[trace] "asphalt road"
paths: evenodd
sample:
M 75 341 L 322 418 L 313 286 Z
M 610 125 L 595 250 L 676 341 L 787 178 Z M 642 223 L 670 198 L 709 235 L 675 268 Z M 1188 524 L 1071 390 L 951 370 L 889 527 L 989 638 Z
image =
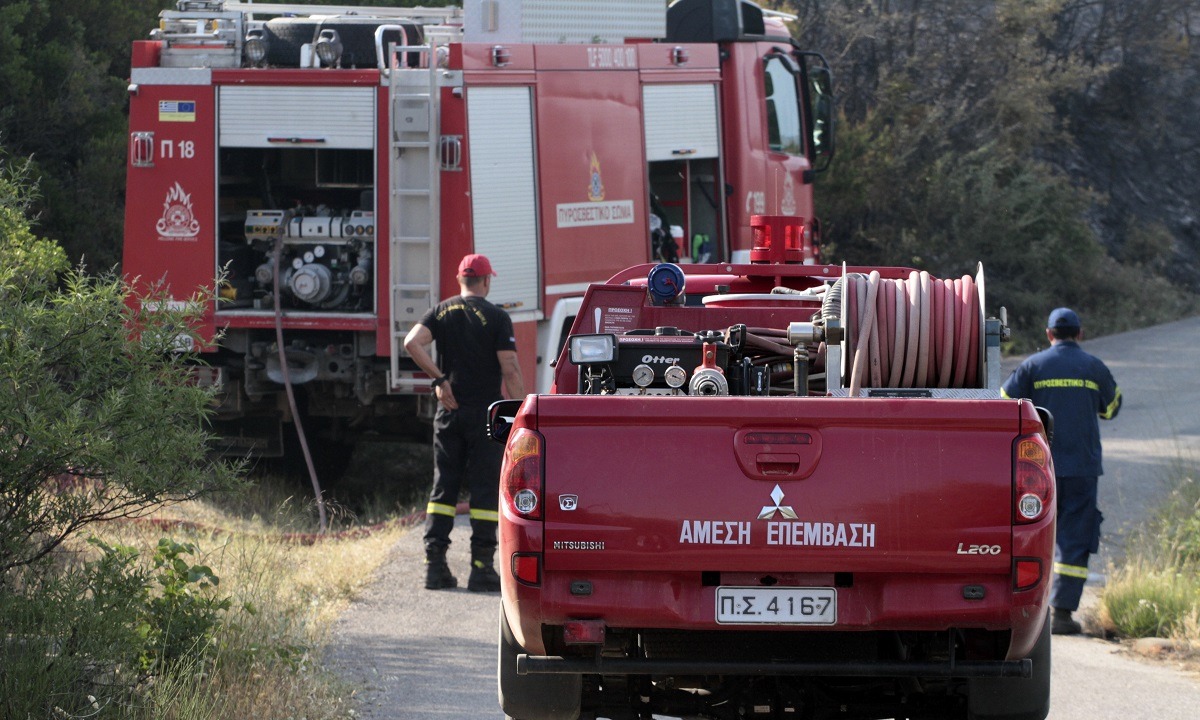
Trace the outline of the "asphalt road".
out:
M 328 654 L 330 662 L 349 681 L 358 685 L 358 716 L 370 720 L 429 718 L 464 720 L 501 717 L 495 691 L 495 650 L 499 595 L 480 595 L 461 590 L 437 592 L 424 591 L 420 529 L 414 529 L 401 538 L 378 579 L 337 623 Z M 1194 355 L 1200 347 L 1200 317 L 1084 343 L 1085 348 L 1107 361 L 1124 395 L 1124 407 L 1117 419 L 1103 424 L 1106 474 L 1101 483 L 1101 505 L 1106 517 L 1100 559 L 1093 559 L 1093 575 L 1085 595 L 1085 611 L 1095 602 L 1107 562 L 1121 557 L 1128 530 L 1145 521 L 1182 475 L 1200 459 L 1200 377 Z M 1141 659 L 1119 644 L 1085 636 L 1054 639 L 1051 720 L 1183 719 L 1195 717 L 1200 704 L 1200 679 L 1164 662 Z M 450 555 L 452 567 L 464 587 L 468 568 L 466 521 L 460 518 Z

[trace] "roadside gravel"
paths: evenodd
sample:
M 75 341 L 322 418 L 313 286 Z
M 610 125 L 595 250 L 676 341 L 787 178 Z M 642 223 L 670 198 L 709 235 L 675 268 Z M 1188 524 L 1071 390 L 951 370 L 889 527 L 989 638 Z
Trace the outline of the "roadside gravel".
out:
M 345 680 L 362 688 L 355 695 L 358 717 L 368 720 L 390 720 L 408 718 L 440 718 L 459 720 L 502 717 L 497 700 L 494 674 L 499 594 L 472 593 L 465 590 L 469 564 L 469 521 L 460 515 L 454 531 L 448 559 L 461 587 L 447 591 L 424 590 L 422 526 L 415 526 L 402 536 L 371 586 L 336 623 L 327 653 L 327 661 Z

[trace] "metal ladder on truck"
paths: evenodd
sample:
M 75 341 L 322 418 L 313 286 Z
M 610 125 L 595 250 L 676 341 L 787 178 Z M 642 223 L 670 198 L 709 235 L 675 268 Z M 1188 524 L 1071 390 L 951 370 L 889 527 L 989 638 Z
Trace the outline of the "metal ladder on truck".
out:
M 438 73 L 436 52 L 432 41 L 420 46 L 406 43 L 389 45 L 386 54 L 390 122 L 389 135 L 389 207 L 390 352 L 389 393 L 408 393 L 428 385 L 428 380 L 400 367 L 401 359 L 408 356 L 402 344 L 408 332 L 439 299 L 439 228 L 440 210 L 438 145 L 439 141 Z M 406 60 L 415 53 L 422 59 L 418 68 L 408 69 Z M 405 32 L 398 26 L 384 26 L 379 29 L 393 28 Z

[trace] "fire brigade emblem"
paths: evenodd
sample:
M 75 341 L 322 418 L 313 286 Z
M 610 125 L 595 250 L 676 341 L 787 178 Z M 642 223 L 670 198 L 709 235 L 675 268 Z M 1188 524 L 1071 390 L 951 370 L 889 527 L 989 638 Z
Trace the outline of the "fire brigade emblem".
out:
M 588 187 L 588 198 L 593 202 L 599 202 L 604 200 L 605 196 L 605 192 L 601 172 L 600 164 L 598 159 L 594 152 L 591 154 L 589 184 Z
M 163 216 L 156 222 L 156 228 L 161 237 L 168 238 L 179 238 L 194 237 L 198 234 L 200 227 L 199 221 L 195 218 L 190 195 L 184 191 L 177 181 L 167 194 L 164 204 Z
M 796 215 L 796 206 L 794 182 L 791 172 L 785 172 L 780 207 L 781 214 L 786 215 Z
M 764 506 L 758 516 L 758 520 L 771 520 L 778 511 L 784 518 L 793 519 L 798 518 L 792 506 L 784 506 L 780 504 L 785 495 L 779 486 L 780 485 L 776 485 L 770 496 L 774 503 L 772 506 Z

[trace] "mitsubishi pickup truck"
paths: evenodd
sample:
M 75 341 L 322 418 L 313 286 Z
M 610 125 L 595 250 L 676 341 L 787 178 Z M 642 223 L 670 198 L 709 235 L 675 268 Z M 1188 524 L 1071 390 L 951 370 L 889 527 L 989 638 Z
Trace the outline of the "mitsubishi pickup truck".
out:
M 983 273 L 947 280 L 907 269 L 794 264 L 765 238 L 746 264 L 636 266 L 590 288 L 559 358 L 552 392 L 494 404 L 488 430 L 506 446 L 500 488 L 499 700 L 506 717 L 521 720 L 675 717 L 732 718 L 949 718 L 1041 720 L 1049 709 L 1050 639 L 1047 606 L 1055 521 L 1054 475 L 1047 441 L 1053 419 L 1026 401 L 999 398 L 1002 320 L 985 315 Z

